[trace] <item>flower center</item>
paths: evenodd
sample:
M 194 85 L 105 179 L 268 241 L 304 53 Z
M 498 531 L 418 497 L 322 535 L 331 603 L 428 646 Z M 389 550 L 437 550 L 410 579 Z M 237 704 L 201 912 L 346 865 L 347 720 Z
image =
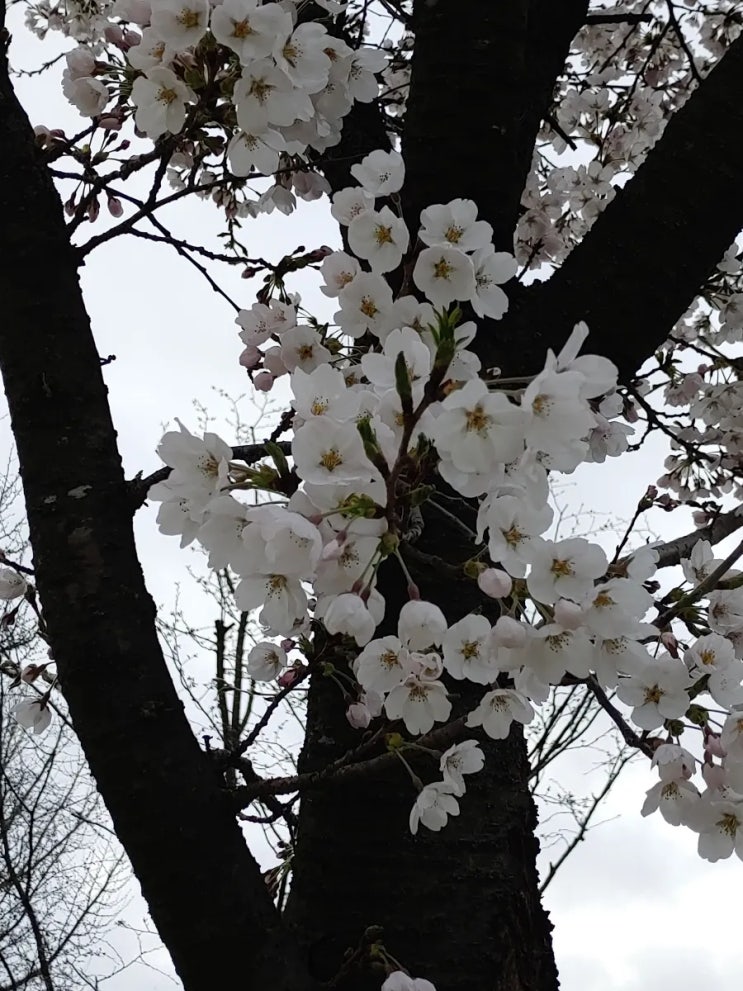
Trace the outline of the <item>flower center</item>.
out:
M 187 8 L 183 8 L 176 18 L 179 24 L 188 29 L 195 28 L 200 25 L 200 15 L 198 11 L 192 10 Z
M 342 457 L 336 449 L 331 449 L 323 453 L 320 459 L 320 464 L 330 472 L 331 472 L 341 465 L 343 461 Z
M 464 659 L 468 660 L 474 657 L 479 657 L 479 649 L 480 645 L 479 641 L 470 641 L 462 643 L 461 652 Z
M 174 89 L 162 86 L 157 95 L 157 100 L 167 105 L 169 105 L 177 99 L 177 94 Z
M 524 535 L 514 523 L 509 530 L 503 532 L 503 536 L 507 543 L 512 547 L 516 547 L 524 539 Z
M 601 591 L 595 598 L 593 602 L 594 607 L 599 609 L 611 606 L 615 604 L 614 601 L 606 591 Z
M 445 239 L 453 244 L 457 244 L 461 239 L 464 232 L 462 228 L 452 223 L 447 229 L 444 234 Z
M 282 50 L 283 57 L 293 66 L 295 66 L 300 53 L 297 47 L 291 42 L 287 42 L 287 43 Z
M 384 665 L 389 670 L 399 666 L 398 654 L 391 650 L 387 650 L 382 653 L 380 657 L 380 663 Z
M 552 405 L 549 396 L 542 394 L 535 397 L 532 403 L 532 407 L 533 413 L 537 416 L 548 416 Z
M 575 574 L 572 564 L 569 560 L 554 559 L 550 569 L 551 573 L 557 577 L 564 577 L 571 576 Z
M 365 316 L 372 318 L 378 313 L 378 309 L 372 299 L 366 296 L 362 298 L 360 309 Z
M 287 583 L 286 577 L 282 575 L 271 575 L 266 584 L 268 595 L 269 598 L 279 594 L 286 589 Z
M 246 18 L 241 21 L 234 22 L 232 35 L 238 39 L 243 39 L 254 33 L 247 18 Z
M 731 838 L 734 838 L 737 832 L 740 822 L 735 814 L 731 813 L 725 813 L 717 823 L 718 827 Z
M 248 95 L 252 95 L 260 103 L 264 103 L 274 88 L 274 86 L 262 79 L 252 79 L 251 86 Z
M 451 274 L 454 270 L 454 266 L 450 264 L 447 260 L 442 257 L 433 265 L 435 278 L 448 280 Z
M 393 243 L 392 231 L 391 227 L 387 227 L 380 224 L 375 227 L 374 231 L 374 235 L 377 245 L 381 247 L 383 245 L 389 243 Z
M 466 430 L 481 433 L 485 432 L 492 421 L 491 417 L 483 412 L 482 405 L 478 404 L 473 409 L 466 412 Z
M 663 693 L 657 685 L 650 688 L 645 688 L 644 699 L 644 703 L 647 704 L 649 703 L 658 704 L 662 697 Z

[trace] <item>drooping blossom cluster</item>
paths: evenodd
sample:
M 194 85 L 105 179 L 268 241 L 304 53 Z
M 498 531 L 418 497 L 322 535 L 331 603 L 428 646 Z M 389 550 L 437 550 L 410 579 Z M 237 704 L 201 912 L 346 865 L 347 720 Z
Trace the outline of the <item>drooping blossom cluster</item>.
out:
M 379 93 L 378 75 L 389 64 L 386 52 L 368 45 L 353 49 L 319 20 L 297 19 L 301 3 L 228 0 L 215 5 L 206 0 L 118 0 L 96 6 L 96 14 L 77 35 L 81 43 L 67 54 L 62 88 L 69 101 L 104 132 L 118 132 L 130 116 L 139 134 L 153 140 L 178 135 L 170 150 L 168 175 L 175 187 L 215 188 L 213 195 L 230 216 L 293 210 L 296 196 L 313 200 L 328 189 L 325 179 L 308 165 L 310 153 L 321 153 L 339 142 L 343 119 L 356 101 L 371 102 Z M 249 177 L 277 175 L 275 184 L 254 197 L 243 181 Z M 327 2 L 318 6 L 327 24 L 342 5 Z
M 650 750 L 675 747 L 685 719 L 703 723 L 705 794 L 688 781 L 689 759 L 681 776 L 664 778 L 662 813 L 677 790 L 691 811 L 675 818 L 700 831 L 702 855 L 729 854 L 737 841 L 743 799 L 736 790 L 736 732 L 743 732 L 735 707 L 743 702 L 740 630 L 743 626 L 743 593 L 709 591 L 709 630 L 681 652 L 675 639 L 644 620 L 654 601 L 648 583 L 656 567 L 652 548 L 610 563 L 602 547 L 583 538 L 549 539 L 548 471 L 572 472 L 580 463 L 622 453 L 629 442 L 613 365 L 602 357 L 579 354 L 589 331 L 579 324 L 559 354 L 549 352 L 543 370 L 517 389 L 481 376 L 478 358 L 468 347 L 477 332 L 474 322 L 463 322 L 460 307 L 468 304 L 495 318 L 508 308 L 501 286 L 515 272 L 513 260 L 492 251 L 489 228 L 468 200 L 431 206 L 422 212 L 418 246 L 393 206 L 405 176 L 401 158 L 376 151 L 354 170 L 360 185 L 335 194 L 333 212 L 346 227 L 352 252 L 332 252 L 322 260 L 323 292 L 339 301 L 333 324 L 301 323 L 297 300 L 269 300 L 239 314 L 237 322 L 258 374 L 289 377 L 294 411 L 293 470 L 277 448 L 273 466 L 240 466 L 226 443 L 212 433 L 197 439 L 183 427 L 164 436 L 158 452 L 173 471 L 151 491 L 162 531 L 202 543 L 214 568 L 230 567 L 240 578 L 235 597 L 240 609 L 255 610 L 268 638 L 250 653 L 251 675 L 273 681 L 289 666 L 288 654 L 314 621 L 349 644 L 356 687 L 348 698 L 348 720 L 360 729 L 381 718 L 416 738 L 436 731 L 452 716 L 451 686 L 464 679 L 483 687 L 479 703 L 466 715 L 466 725 L 492 739 L 505 739 L 514 723 L 527 724 L 553 687 L 568 680 L 593 682 L 624 704 Z M 394 635 L 374 636 L 387 608 L 375 579 L 382 560 L 399 555 L 419 506 L 417 497 L 434 461 L 442 478 L 459 493 L 480 502 L 472 576 L 485 596 L 498 599 L 501 616 L 494 624 L 477 612 L 449 624 L 438 603 L 422 601 L 414 588 L 396 620 Z M 455 743 L 440 758 L 441 780 L 422 785 L 409 817 L 411 828 L 441 829 L 458 810 L 468 775 L 482 769 L 484 756 L 475 739 Z M 400 265 L 410 275 L 397 299 L 380 274 Z M 246 505 L 239 491 L 257 487 L 272 491 L 271 504 Z M 729 714 L 719 728 L 696 698 L 704 693 Z M 692 584 L 700 580 L 699 546 Z M 404 291 L 413 286 L 424 299 Z

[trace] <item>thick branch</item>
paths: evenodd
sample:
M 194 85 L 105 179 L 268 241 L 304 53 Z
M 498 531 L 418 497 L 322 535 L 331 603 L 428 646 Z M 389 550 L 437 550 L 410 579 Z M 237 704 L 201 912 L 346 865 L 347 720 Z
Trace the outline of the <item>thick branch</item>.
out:
M 553 277 L 514 296 L 508 318 L 497 325 L 498 335 L 485 363 L 504 367 L 510 375 L 537 371 L 542 367 L 546 348 L 560 346 L 578 320 L 585 320 L 591 330 L 590 349 L 611 358 L 625 380 L 664 342 L 743 225 L 743 172 L 739 151 L 739 137 L 743 121 L 743 106 L 737 96 L 743 84 L 743 37 L 736 40 L 716 67 L 669 122 L 662 137 L 633 178 L 598 219 L 593 228 Z
M 480 215 L 494 225 L 496 248 L 513 251 L 513 238 L 523 188 L 530 167 L 537 130 L 550 104 L 556 77 L 563 68 L 571 40 L 583 24 L 588 6 L 586 0 L 555 3 L 551 0 L 512 0 L 508 3 L 495 3 L 490 0 L 463 0 L 457 3 L 432 3 L 420 0 L 414 6 L 416 40 L 412 66 L 411 89 L 402 147 L 410 177 L 405 190 L 407 216 L 412 230 L 416 228 L 420 210 L 432 203 L 445 202 L 457 195 L 476 201 Z
M 36 152 L 31 127 L 11 88 L 4 53 L 0 53 L 0 241 L 3 245 L 0 287 L 4 315 L 0 331 L 0 358 L 24 486 L 36 576 L 56 662 L 74 724 L 120 840 L 128 852 L 154 919 L 188 991 L 207 991 L 230 984 L 239 972 L 243 988 L 295 990 L 310 985 L 290 967 L 286 945 L 279 950 L 280 924 L 257 866 L 248 852 L 218 777 L 193 737 L 167 671 L 156 636 L 153 603 L 146 590 L 134 547 L 129 502 L 97 353 L 78 284 L 76 257 L 65 230 L 61 205 L 48 171 Z
M 658 554 L 658 569 L 678 565 L 682 559 L 689 558 L 693 549 L 699 541 L 708 541 L 712 547 L 743 526 L 743 515 L 740 508 L 722 514 L 709 524 L 661 545 L 655 548 Z

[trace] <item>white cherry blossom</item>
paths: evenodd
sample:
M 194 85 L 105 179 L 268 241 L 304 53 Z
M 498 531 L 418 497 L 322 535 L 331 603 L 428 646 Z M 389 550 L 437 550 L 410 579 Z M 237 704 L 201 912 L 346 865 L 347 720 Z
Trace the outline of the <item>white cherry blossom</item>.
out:
M 480 378 L 468 382 L 460 389 L 447 396 L 441 404 L 441 411 L 436 420 L 433 439 L 437 449 L 448 456 L 456 468 L 464 472 L 481 470 L 486 471 L 498 463 L 514 461 L 523 451 L 522 411 L 500 393 L 491 393 Z
M 413 675 L 409 675 L 404 682 L 392 689 L 385 703 L 385 713 L 390 720 L 402 719 L 407 730 L 414 734 L 425 734 L 431 730 L 435 722 L 442 722 L 448 719 L 451 712 L 451 704 L 447 697 L 446 690 L 441 682 L 422 680 Z
M 690 703 L 687 691 L 691 680 L 683 662 L 668 655 L 663 655 L 649 660 L 644 669 L 620 681 L 617 688 L 617 696 L 624 703 L 633 707 L 632 719 L 641 729 L 652 730 L 662 726 L 665 720 L 678 718 L 684 715 Z
M 270 128 L 264 128 L 259 135 L 241 131 L 234 135 L 229 144 L 227 152 L 230 168 L 233 174 L 239 177 L 248 176 L 254 169 L 266 175 L 271 175 L 278 169 L 281 154 L 286 148 L 285 140 L 279 132 Z
M 234 94 L 238 123 L 245 132 L 258 135 L 269 127 L 292 125 L 297 119 L 308 120 L 313 116 L 313 108 L 308 95 L 295 87 L 285 74 L 269 59 L 259 59 L 246 65 L 235 87 Z
M 694 785 L 684 779 L 675 779 L 666 781 L 661 780 L 648 790 L 640 813 L 645 817 L 658 809 L 665 821 L 672 825 L 690 824 L 694 810 L 700 798 L 699 792 Z
M 457 792 L 455 786 L 449 782 L 443 781 L 426 785 L 419 794 L 410 814 L 409 827 L 413 835 L 417 834 L 419 823 L 432 831 L 439 832 L 446 824 L 449 816 L 459 815 L 459 805 L 456 798 Z M 406 983 L 400 979 L 391 983 L 389 978 L 382 987 L 387 991 L 428 991 L 427 985 L 431 988 L 430 982 L 418 980 L 412 982 L 409 978 Z
M 0 568 L 0 600 L 8 601 L 23 596 L 26 592 L 28 585 L 27 581 L 19 573 L 8 568 Z
M 535 712 L 529 701 L 518 692 L 511 689 L 496 689 L 485 694 L 476 708 L 467 717 L 466 724 L 470 727 L 482 726 L 483 731 L 493 739 L 505 739 L 509 735 L 512 723 L 516 721 L 526 725 L 533 719 Z
M 439 607 L 433 603 L 422 600 L 409 600 L 400 611 L 398 622 L 398 635 L 401 641 L 407 645 L 410 650 L 419 651 L 441 644 L 447 628 L 447 623 L 443 613 Z
M 483 753 L 476 741 L 466 740 L 451 747 L 441 756 L 440 767 L 444 777 L 444 782 L 454 785 L 456 795 L 464 795 L 466 790 L 464 775 L 480 772 L 484 765 L 485 758 Z
M 464 252 L 469 252 L 484 248 L 491 243 L 493 231 L 489 222 L 477 220 L 477 206 L 472 200 L 456 199 L 445 205 L 434 205 L 421 211 L 421 229 L 419 233 L 420 241 L 429 246 L 450 245 Z
M 325 626 L 329 633 L 351 635 L 360 647 L 366 646 L 373 636 L 377 622 L 363 601 L 358 595 L 350 593 L 344 593 L 332 598 L 322 617 Z
M 52 713 L 45 699 L 23 700 L 13 707 L 12 713 L 17 722 L 25 729 L 32 730 L 36 736 L 42 733 L 50 726 L 52 719 Z
M 426 247 L 420 252 L 413 271 L 413 280 L 415 284 L 435 306 L 444 306 L 455 301 L 470 301 L 475 294 L 476 285 L 474 268 L 471 259 L 459 249 L 448 246 Z
M 263 58 L 271 53 L 276 38 L 291 32 L 292 28 L 291 15 L 277 3 L 258 4 L 258 0 L 222 0 L 221 4 L 214 6 L 211 17 L 211 31 L 217 41 L 236 52 L 242 64 L 248 64 L 252 61 Z
M 367 260 L 373 272 L 384 273 L 397 268 L 409 246 L 409 233 L 404 221 L 393 213 L 388 207 L 384 206 L 379 212 L 371 210 L 360 213 L 350 223 L 348 233 L 349 244 L 355 255 L 359 258 Z
M 286 652 L 279 646 L 269 641 L 264 641 L 255 645 L 248 653 L 248 663 L 247 667 L 249 676 L 257 681 L 274 681 L 287 665 L 287 659 Z
M 342 326 L 344 333 L 358 338 L 368 331 L 380 338 L 384 334 L 392 307 L 392 293 L 388 284 L 378 275 L 361 273 L 339 293 L 340 310 L 336 313 L 334 319 Z
M 475 293 L 471 300 L 472 307 L 478 316 L 499 319 L 508 311 L 508 296 L 499 286 L 510 281 L 516 274 L 517 267 L 514 256 L 504 252 L 496 252 L 490 245 L 479 248 L 472 255 L 475 277 Z
M 127 59 L 131 66 L 139 71 L 144 72 L 154 67 L 163 65 L 169 67 L 177 53 L 174 49 L 170 48 L 157 34 L 151 27 L 144 29 L 140 42 L 129 49 L 126 54 Z
M 469 614 L 450 627 L 443 636 L 442 647 L 445 669 L 457 680 L 467 679 L 479 684 L 489 684 L 495 680 L 499 670 L 491 648 L 491 625 L 485 617 Z
M 152 0 L 151 28 L 165 43 L 176 51 L 182 51 L 197 44 L 207 31 L 209 20 L 209 0 Z
M 240 609 L 247 612 L 260 608 L 259 621 L 276 635 L 289 636 L 305 617 L 307 605 L 307 596 L 299 581 L 279 574 L 263 574 L 243 578 L 235 589 L 235 601 Z
M 579 600 L 590 590 L 595 580 L 605 573 L 608 563 L 605 553 L 599 546 L 581 538 L 571 538 L 557 542 L 550 541 L 540 538 L 533 541 L 530 548 L 531 571 L 527 577 L 527 585 L 532 596 L 541 602 L 552 604 L 560 598 Z
M 277 65 L 297 87 L 309 93 L 315 93 L 323 89 L 327 82 L 331 66 L 331 60 L 325 52 L 327 32 L 324 26 L 315 22 L 310 21 L 300 24 L 291 34 L 278 33 L 272 49 L 272 53 Z
M 322 294 L 331 297 L 337 297 L 342 290 L 351 283 L 356 276 L 360 274 L 361 268 L 356 258 L 342 251 L 332 253 L 324 259 L 320 270 L 325 284 L 320 287 Z
M 351 173 L 361 185 L 364 191 L 374 198 L 388 196 L 399 191 L 403 185 L 405 173 L 404 163 L 402 157 L 398 152 L 392 151 L 387 152 L 378 150 L 372 152 L 364 157 L 361 162 L 351 166 Z
M 386 694 L 402 683 L 412 671 L 410 653 L 398 638 L 393 636 L 388 636 L 372 641 L 366 645 L 354 662 L 354 671 L 359 682 L 365 690 Z
M 154 139 L 167 132 L 175 134 L 181 130 L 185 121 L 186 113 L 186 104 L 195 100 L 194 96 L 185 84 L 166 66 L 155 66 L 135 79 L 132 89 L 132 100 L 136 107 L 135 120 L 137 127 L 149 137 Z

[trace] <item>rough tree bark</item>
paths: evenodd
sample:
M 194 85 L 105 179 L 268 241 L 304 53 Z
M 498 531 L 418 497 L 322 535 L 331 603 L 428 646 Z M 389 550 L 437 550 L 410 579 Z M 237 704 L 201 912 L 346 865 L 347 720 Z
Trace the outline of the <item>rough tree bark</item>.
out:
M 32 129 L 9 84 L 6 47 L 0 19 L 0 226 L 3 262 L 0 266 L 0 359 L 24 489 L 37 582 L 54 657 L 75 728 L 118 835 L 129 856 L 155 922 L 188 991 L 212 991 L 241 974 L 244 988 L 308 988 L 292 970 L 291 954 L 279 947 L 280 921 L 218 779 L 191 732 L 164 661 L 154 627 L 155 607 L 146 589 L 135 549 L 129 501 L 97 353 L 78 283 L 77 263 L 66 233 L 60 199 L 35 146 Z

